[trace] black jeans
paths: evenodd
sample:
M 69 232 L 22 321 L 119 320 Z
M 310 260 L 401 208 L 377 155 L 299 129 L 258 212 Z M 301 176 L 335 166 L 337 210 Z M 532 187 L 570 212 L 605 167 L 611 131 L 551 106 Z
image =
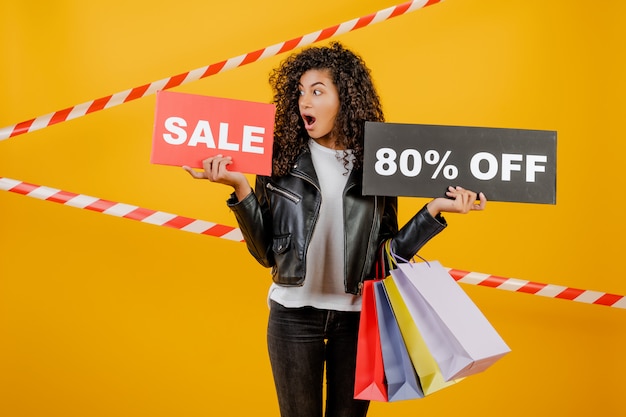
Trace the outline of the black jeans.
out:
M 357 339 L 360 313 L 316 309 L 311 307 L 295 308 L 287 308 L 271 300 L 271 305 L 267 335 L 269 355 L 282 417 L 321 417 L 323 413 L 323 388 L 324 362 L 326 362 L 326 417 L 366 417 L 369 401 L 354 400 L 354 386 Z

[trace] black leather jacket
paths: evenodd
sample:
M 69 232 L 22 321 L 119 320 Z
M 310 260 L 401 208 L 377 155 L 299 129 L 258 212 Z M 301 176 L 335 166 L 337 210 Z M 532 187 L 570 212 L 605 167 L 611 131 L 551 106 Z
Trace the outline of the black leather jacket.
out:
M 321 203 L 321 193 L 309 150 L 305 149 L 288 174 L 281 177 L 257 176 L 255 190 L 239 202 L 233 193 L 227 202 L 235 215 L 249 251 L 261 265 L 272 268 L 273 281 L 278 284 L 288 286 L 302 286 L 305 278 L 307 249 L 317 220 Z M 363 280 L 375 278 L 375 262 L 378 258 L 383 243 L 392 237 L 392 249 L 397 256 L 410 260 L 426 242 L 446 227 L 445 219 L 438 215 L 435 219 L 424 206 L 399 232 L 397 220 L 397 197 L 362 196 L 362 171 L 352 170 L 344 190 L 345 268 L 344 273 L 345 292 L 360 295 Z

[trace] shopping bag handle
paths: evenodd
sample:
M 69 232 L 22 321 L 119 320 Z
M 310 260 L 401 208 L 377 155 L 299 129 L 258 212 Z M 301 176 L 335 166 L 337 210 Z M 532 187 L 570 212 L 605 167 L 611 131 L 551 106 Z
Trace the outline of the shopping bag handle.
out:
M 416 256 L 424 262 L 430 267 L 430 263 L 426 259 L 421 257 L 417 252 L 411 260 L 407 260 L 394 253 L 393 249 L 391 247 L 391 240 L 393 239 L 388 239 L 384 244 L 384 250 L 387 255 L 388 259 L 390 259 L 392 263 L 396 266 L 398 265 L 398 259 L 408 264 L 412 267 L 414 267 L 410 264 L 414 263 L 414 257 Z

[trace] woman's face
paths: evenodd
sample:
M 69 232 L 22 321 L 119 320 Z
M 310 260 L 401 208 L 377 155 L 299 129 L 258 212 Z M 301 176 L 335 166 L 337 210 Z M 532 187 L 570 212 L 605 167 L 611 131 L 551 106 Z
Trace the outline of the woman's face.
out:
M 332 80 L 329 70 L 319 70 L 314 69 L 306 71 L 301 77 L 299 84 L 300 95 L 298 101 L 300 114 L 304 122 L 304 125 L 310 137 L 322 145 L 334 148 L 335 138 L 331 136 L 340 105 L 338 91 Z

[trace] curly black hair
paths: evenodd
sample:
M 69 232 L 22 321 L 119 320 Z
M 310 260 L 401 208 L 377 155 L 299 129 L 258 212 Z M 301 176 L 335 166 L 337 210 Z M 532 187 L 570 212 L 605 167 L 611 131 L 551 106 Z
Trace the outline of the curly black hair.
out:
M 336 144 L 346 149 L 352 149 L 355 158 L 354 169 L 361 168 L 363 159 L 364 127 L 365 121 L 385 122 L 380 99 L 373 83 L 369 69 L 361 57 L 337 42 L 332 42 L 328 46 L 310 47 L 290 56 L 271 72 L 269 80 L 274 92 L 273 101 L 276 106 L 276 114 L 274 130 L 273 159 L 273 175 L 282 176 L 287 174 L 296 158 L 307 145 L 309 138 L 300 115 L 298 104 L 300 78 L 307 70 L 329 70 L 333 81 L 337 88 L 340 101 L 340 108 L 335 122 Z M 347 156 L 344 156 L 344 165 L 348 165 Z

